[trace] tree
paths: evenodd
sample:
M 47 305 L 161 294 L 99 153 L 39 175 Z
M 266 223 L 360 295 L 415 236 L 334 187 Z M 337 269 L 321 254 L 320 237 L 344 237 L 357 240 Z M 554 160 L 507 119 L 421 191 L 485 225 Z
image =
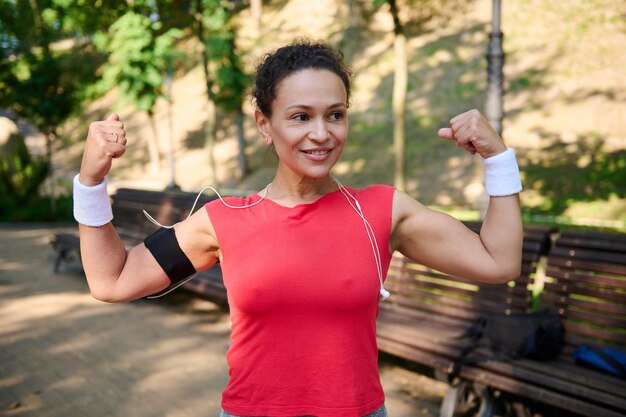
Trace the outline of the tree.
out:
M 257 37 L 260 36 L 261 27 L 262 27 L 263 4 L 262 0 L 250 0 L 250 5 L 251 13 L 253 20 L 255 32 Z
M 408 62 L 407 39 L 405 31 L 405 25 L 401 20 L 399 2 L 395 0 L 374 0 L 374 4 L 377 8 L 385 4 L 389 4 L 389 11 L 393 20 L 394 42 L 394 78 L 392 102 L 394 123 L 393 138 L 393 145 L 395 162 L 394 171 L 394 184 L 399 190 L 406 191 L 406 101 L 408 82 Z M 456 0 L 405 0 L 403 3 L 412 14 L 411 23 L 419 29 L 427 22 L 437 16 L 442 16 L 459 10 L 463 2 Z
M 2 74 L 0 78 L 1 104 L 33 123 L 46 138 L 46 149 L 45 164 L 48 168 L 48 176 L 52 177 L 52 143 L 58 135 L 58 128 L 76 108 L 77 100 L 72 76 L 64 70 L 65 52 L 51 50 L 51 42 L 55 40 L 53 3 L 49 1 L 40 1 L 30 0 L 26 2 L 0 1 L 0 19 L 3 23 L 0 29 L 0 41 L 2 48 L 0 63 Z M 50 190 L 51 208 L 55 210 L 55 193 L 51 186 Z M 29 164 L 19 164 L 19 167 L 27 167 Z
M 393 136 L 395 160 L 394 183 L 397 188 L 402 191 L 406 191 L 406 100 L 408 80 L 408 71 L 406 37 L 403 26 L 399 18 L 396 0 L 388 0 L 394 23 L 394 55 L 395 59 L 394 68 L 394 81 L 392 102 L 394 121 L 394 131 Z
M 249 172 L 245 151 L 246 144 L 245 140 L 243 123 L 244 119 L 243 108 L 243 99 L 248 83 L 249 77 L 243 70 L 235 42 L 235 31 L 231 28 L 226 36 L 226 50 L 224 55 L 221 60 L 221 64 L 217 72 L 217 81 L 218 93 L 216 98 L 218 106 L 230 112 L 234 113 L 236 122 L 236 134 L 238 142 L 238 165 L 239 169 L 238 176 L 240 179 L 246 176 Z
M 160 153 L 158 135 L 154 118 L 154 107 L 158 99 L 164 96 L 163 90 L 164 76 L 176 54 L 174 50 L 174 40 L 182 36 L 182 32 L 178 29 L 170 29 L 164 33 L 158 34 L 162 26 L 159 21 L 153 21 L 149 17 L 130 10 L 111 25 L 110 34 L 99 36 L 96 41 L 99 48 L 109 54 L 108 60 L 103 73 L 102 86 L 106 88 L 118 87 L 122 99 L 148 114 L 153 134 L 148 140 L 148 148 L 150 159 L 151 173 L 158 174 L 160 167 Z
M 396 0 L 374 0 L 375 6 L 379 7 L 386 2 L 389 6 L 391 15 L 393 19 L 394 27 L 394 77 L 392 98 L 393 126 L 393 146 L 395 163 L 394 166 L 394 184 L 400 191 L 406 191 L 406 101 L 408 78 L 408 72 L 406 38 L 403 26 L 399 16 Z
M 12 133 L 4 143 L 0 144 L 0 196 L 2 196 L 2 204 L 0 204 L 0 219 L 12 221 L 16 218 L 24 218 L 28 207 L 36 205 L 39 198 L 39 188 L 49 174 L 49 162 L 43 158 L 33 158 L 26 147 L 23 137 L 18 133 Z
M 235 114 L 238 143 L 239 141 L 238 161 L 239 171 L 237 175 L 241 178 L 248 173 L 248 166 L 245 155 L 245 142 L 243 124 L 243 113 L 242 109 L 244 92 L 248 81 L 248 76 L 244 73 L 236 48 L 235 38 L 234 9 L 230 9 L 231 5 L 220 0 L 196 0 L 196 36 L 203 46 L 202 62 L 205 76 L 208 105 L 208 120 L 209 130 L 206 143 L 210 161 L 210 167 L 213 179 L 217 182 L 216 168 L 213 156 L 213 147 L 216 141 L 217 125 L 217 107 Z
M 52 142 L 57 136 L 58 127 L 63 123 L 72 112 L 77 104 L 75 98 L 73 84 L 65 75 L 60 60 L 55 58 L 49 51 L 42 56 L 33 56 L 28 59 L 28 76 L 20 82 L 13 95 L 14 102 L 13 109 L 21 116 L 27 119 L 37 127 L 46 138 L 46 154 L 49 162 L 52 157 Z

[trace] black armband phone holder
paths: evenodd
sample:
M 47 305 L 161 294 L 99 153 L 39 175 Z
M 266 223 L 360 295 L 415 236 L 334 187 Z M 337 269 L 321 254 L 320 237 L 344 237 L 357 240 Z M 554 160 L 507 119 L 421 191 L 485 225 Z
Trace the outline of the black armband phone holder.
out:
M 182 250 L 178 242 L 173 228 L 161 228 L 144 239 L 144 244 L 154 257 L 157 262 L 165 272 L 173 285 L 197 272 L 189 259 Z

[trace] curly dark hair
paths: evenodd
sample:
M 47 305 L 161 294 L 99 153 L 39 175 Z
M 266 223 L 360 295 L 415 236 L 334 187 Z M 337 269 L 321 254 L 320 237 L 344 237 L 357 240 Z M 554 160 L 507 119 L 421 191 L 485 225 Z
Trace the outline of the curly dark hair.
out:
M 346 89 L 347 99 L 346 105 L 349 105 L 350 91 L 350 80 L 353 72 L 344 64 L 342 52 L 323 42 L 304 39 L 298 39 L 289 44 L 263 56 L 256 67 L 256 74 L 252 88 L 251 95 L 258 109 L 267 117 L 271 117 L 272 113 L 271 106 L 277 95 L 278 86 L 280 82 L 295 72 L 306 69 L 323 69 L 331 71 L 341 78 Z

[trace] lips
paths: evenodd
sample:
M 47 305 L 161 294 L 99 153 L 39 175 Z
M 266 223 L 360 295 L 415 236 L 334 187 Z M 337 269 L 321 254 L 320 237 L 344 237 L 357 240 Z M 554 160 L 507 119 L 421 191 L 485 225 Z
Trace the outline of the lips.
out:
M 314 155 L 323 155 L 327 154 L 332 150 L 330 149 L 327 149 L 323 150 L 307 150 L 301 151 L 307 154 Z
M 319 161 L 325 160 L 331 152 L 332 152 L 333 148 L 318 148 L 314 149 L 309 149 L 300 151 L 304 154 L 305 158 L 306 157 L 312 160 Z

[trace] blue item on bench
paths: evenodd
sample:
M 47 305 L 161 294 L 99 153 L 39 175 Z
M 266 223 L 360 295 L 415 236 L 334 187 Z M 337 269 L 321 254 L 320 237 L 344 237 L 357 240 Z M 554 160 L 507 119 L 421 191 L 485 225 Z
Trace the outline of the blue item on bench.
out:
M 626 378 L 626 352 L 621 351 L 609 348 L 600 348 L 590 345 L 582 345 L 573 351 L 573 356 L 576 361 L 623 378 Z

